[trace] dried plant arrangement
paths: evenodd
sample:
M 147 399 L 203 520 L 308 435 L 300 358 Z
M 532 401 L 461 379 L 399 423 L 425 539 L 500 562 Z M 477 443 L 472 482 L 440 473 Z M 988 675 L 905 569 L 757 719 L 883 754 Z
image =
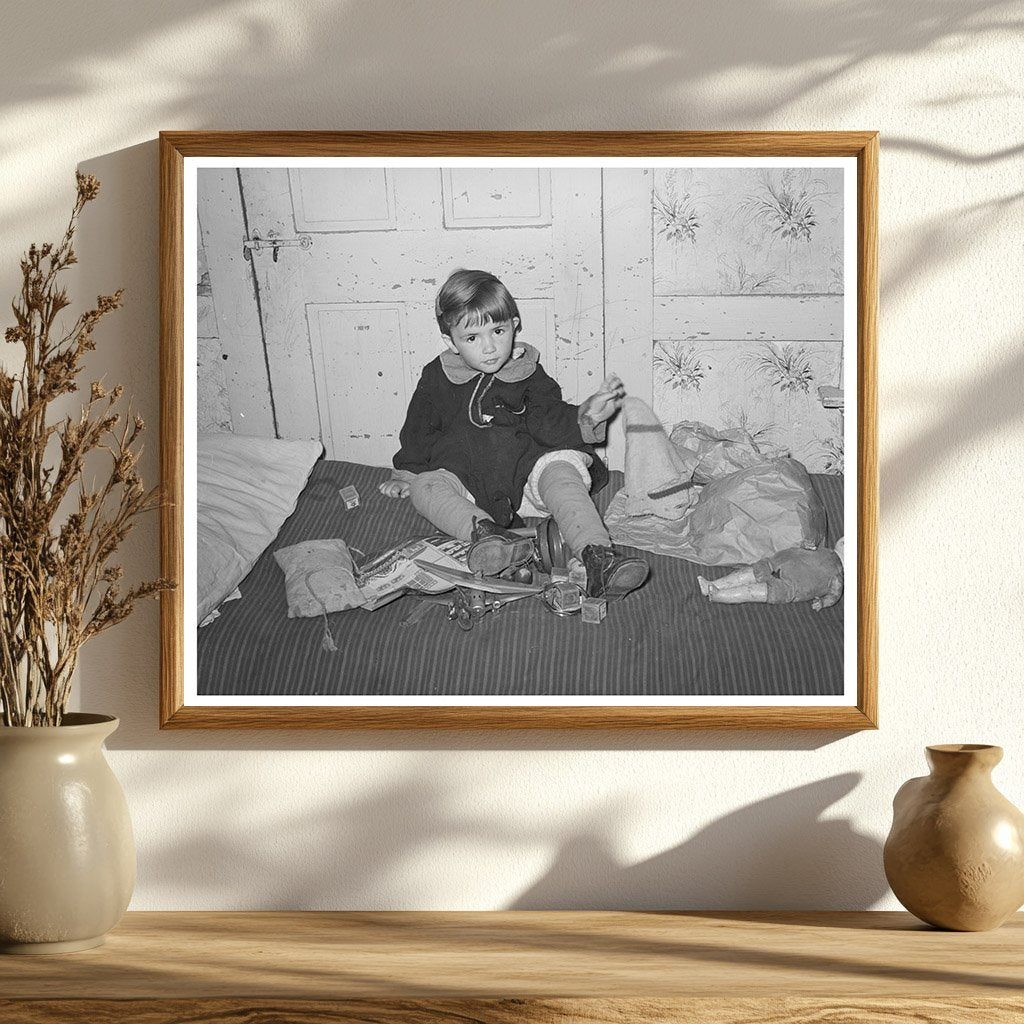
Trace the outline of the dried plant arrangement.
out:
M 93 333 L 100 320 L 121 305 L 122 290 L 97 298 L 96 307 L 81 314 L 68 331 L 58 324 L 58 317 L 71 303 L 59 275 L 77 261 L 72 245 L 80 213 L 100 190 L 96 178 L 77 173 L 77 200 L 61 243 L 32 245 L 21 261 L 22 286 L 12 305 L 15 324 L 5 330 L 6 341 L 24 348 L 23 366 L 17 376 L 0 369 L 0 693 L 4 726 L 59 725 L 68 705 L 79 650 L 86 641 L 130 615 L 137 601 L 174 585 L 160 578 L 121 590 L 122 568 L 110 562 L 139 515 L 159 505 L 158 487 L 147 492 L 137 471 L 144 421 L 128 407 L 123 415 L 114 409 L 124 393 L 120 385 L 107 390 L 101 381 L 91 382 L 88 400 L 79 415 L 54 418 L 52 403 L 78 391 L 83 357 L 95 348 Z M 110 461 L 106 482 L 85 482 L 86 463 L 98 458 Z

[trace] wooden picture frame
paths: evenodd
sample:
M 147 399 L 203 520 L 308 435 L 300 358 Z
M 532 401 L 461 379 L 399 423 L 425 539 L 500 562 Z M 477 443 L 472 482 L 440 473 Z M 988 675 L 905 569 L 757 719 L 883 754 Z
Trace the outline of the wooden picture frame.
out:
M 161 728 L 450 728 L 865 729 L 877 727 L 877 571 L 878 469 L 876 435 L 877 205 L 877 132 L 383 132 L 162 132 L 160 137 L 161 319 L 162 572 L 183 585 L 161 594 Z M 199 695 L 193 643 L 185 638 L 198 622 L 186 563 L 196 558 L 189 502 L 196 432 L 196 331 L 186 323 L 186 310 L 195 319 L 196 251 L 185 244 L 197 237 L 196 175 L 206 167 L 308 167 L 310 160 L 325 166 L 380 167 L 379 201 L 356 202 L 357 212 L 323 214 L 331 228 L 367 238 L 394 228 L 395 200 L 387 169 L 409 164 L 447 168 L 447 182 L 456 177 L 451 168 L 589 166 L 611 180 L 612 168 L 651 169 L 652 181 L 676 168 L 710 167 L 721 172 L 748 167 L 780 167 L 795 174 L 813 166 L 837 167 L 846 198 L 842 249 L 830 258 L 840 266 L 838 300 L 844 326 L 839 335 L 843 391 L 856 391 L 839 436 L 840 450 L 855 421 L 856 472 L 845 476 L 842 502 L 856 517 L 854 558 L 846 557 L 847 589 L 844 601 L 843 678 L 840 694 L 774 698 L 770 694 L 672 698 L 619 694 L 614 699 L 544 696 L 528 700 L 493 693 L 488 700 L 432 698 L 426 693 L 392 699 L 320 700 L 315 694 L 269 699 Z M 453 234 L 493 229 L 495 212 L 483 201 L 467 214 L 451 186 L 431 207 Z M 294 240 L 249 237 L 247 249 L 263 247 L 259 260 L 291 259 Z M 509 213 L 524 231 L 541 231 L 547 209 L 524 202 Z M 305 228 L 318 216 L 315 194 L 301 214 Z M 665 245 L 667 221 L 651 234 L 651 246 Z M 648 361 L 653 358 L 649 334 L 635 351 Z M 800 385 L 802 402 L 813 403 L 809 374 Z M 781 245 L 778 224 L 768 232 L 770 245 Z M 759 295 L 749 280 L 735 295 Z M 811 302 L 806 294 L 781 296 L 793 302 Z M 856 272 L 856 289 L 847 287 L 851 270 Z M 607 252 L 610 268 L 622 255 Z M 723 216 L 718 228 L 733 230 Z M 673 199 L 679 212 L 681 185 Z

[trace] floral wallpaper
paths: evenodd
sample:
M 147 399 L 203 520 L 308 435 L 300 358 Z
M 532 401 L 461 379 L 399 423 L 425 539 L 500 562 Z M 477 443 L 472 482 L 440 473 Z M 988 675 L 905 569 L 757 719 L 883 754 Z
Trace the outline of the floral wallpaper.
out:
M 695 295 L 792 294 L 799 293 L 842 294 L 842 171 L 835 168 L 804 168 L 696 169 L 667 169 L 656 172 L 653 196 L 655 232 L 655 294 Z
M 818 388 L 839 385 L 842 379 L 843 209 L 842 170 L 829 168 L 689 169 L 656 170 L 653 191 L 655 291 L 673 311 L 671 335 L 654 339 L 654 408 L 667 425 L 691 418 L 719 428 L 743 426 L 766 452 L 800 459 L 812 473 L 842 473 L 844 469 L 842 410 L 823 407 Z M 720 311 L 722 327 L 718 333 L 713 326 Z

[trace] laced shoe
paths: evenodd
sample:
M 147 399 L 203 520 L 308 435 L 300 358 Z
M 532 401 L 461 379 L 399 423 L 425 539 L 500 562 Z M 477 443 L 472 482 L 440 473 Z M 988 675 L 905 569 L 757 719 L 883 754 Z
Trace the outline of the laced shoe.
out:
M 496 576 L 509 568 L 523 564 L 531 560 L 535 554 L 534 538 L 516 533 L 499 526 L 491 520 L 479 519 L 474 522 L 470 546 L 467 551 L 467 563 L 470 571 L 488 576 Z
M 627 594 L 641 586 L 648 578 L 650 571 L 649 565 L 644 559 L 618 554 L 612 546 L 588 545 L 580 556 L 587 573 L 587 596 L 594 598 L 604 598 L 610 602 L 624 598 Z

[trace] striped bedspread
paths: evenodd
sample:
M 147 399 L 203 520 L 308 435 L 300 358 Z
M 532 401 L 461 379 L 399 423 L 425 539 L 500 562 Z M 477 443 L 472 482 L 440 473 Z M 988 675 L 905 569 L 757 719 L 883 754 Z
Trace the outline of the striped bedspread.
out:
M 471 696 L 564 695 L 656 697 L 660 695 L 755 696 L 829 695 L 842 693 L 844 601 L 818 613 L 808 606 L 713 605 L 700 595 L 696 577 L 718 578 L 728 569 L 702 568 L 679 559 L 650 555 L 651 576 L 646 586 L 610 608 L 600 625 L 555 616 L 536 599 L 523 599 L 481 619 L 469 632 L 448 621 L 446 606 L 409 595 L 371 613 L 357 608 L 328 616 L 337 651 L 322 649 L 323 617 L 287 619 L 284 578 L 271 553 L 301 540 L 340 537 L 367 556 L 413 536 L 434 532 L 406 500 L 385 499 L 376 489 L 389 470 L 323 460 L 315 466 L 296 509 L 240 587 L 243 599 L 224 603 L 218 620 L 198 631 L 198 691 L 201 695 L 266 696 L 331 695 L 450 695 Z M 830 545 L 842 535 L 842 476 L 811 476 L 828 514 Z M 338 490 L 349 484 L 358 490 L 361 506 L 347 511 Z M 603 509 L 623 480 L 615 473 L 597 504 Z

